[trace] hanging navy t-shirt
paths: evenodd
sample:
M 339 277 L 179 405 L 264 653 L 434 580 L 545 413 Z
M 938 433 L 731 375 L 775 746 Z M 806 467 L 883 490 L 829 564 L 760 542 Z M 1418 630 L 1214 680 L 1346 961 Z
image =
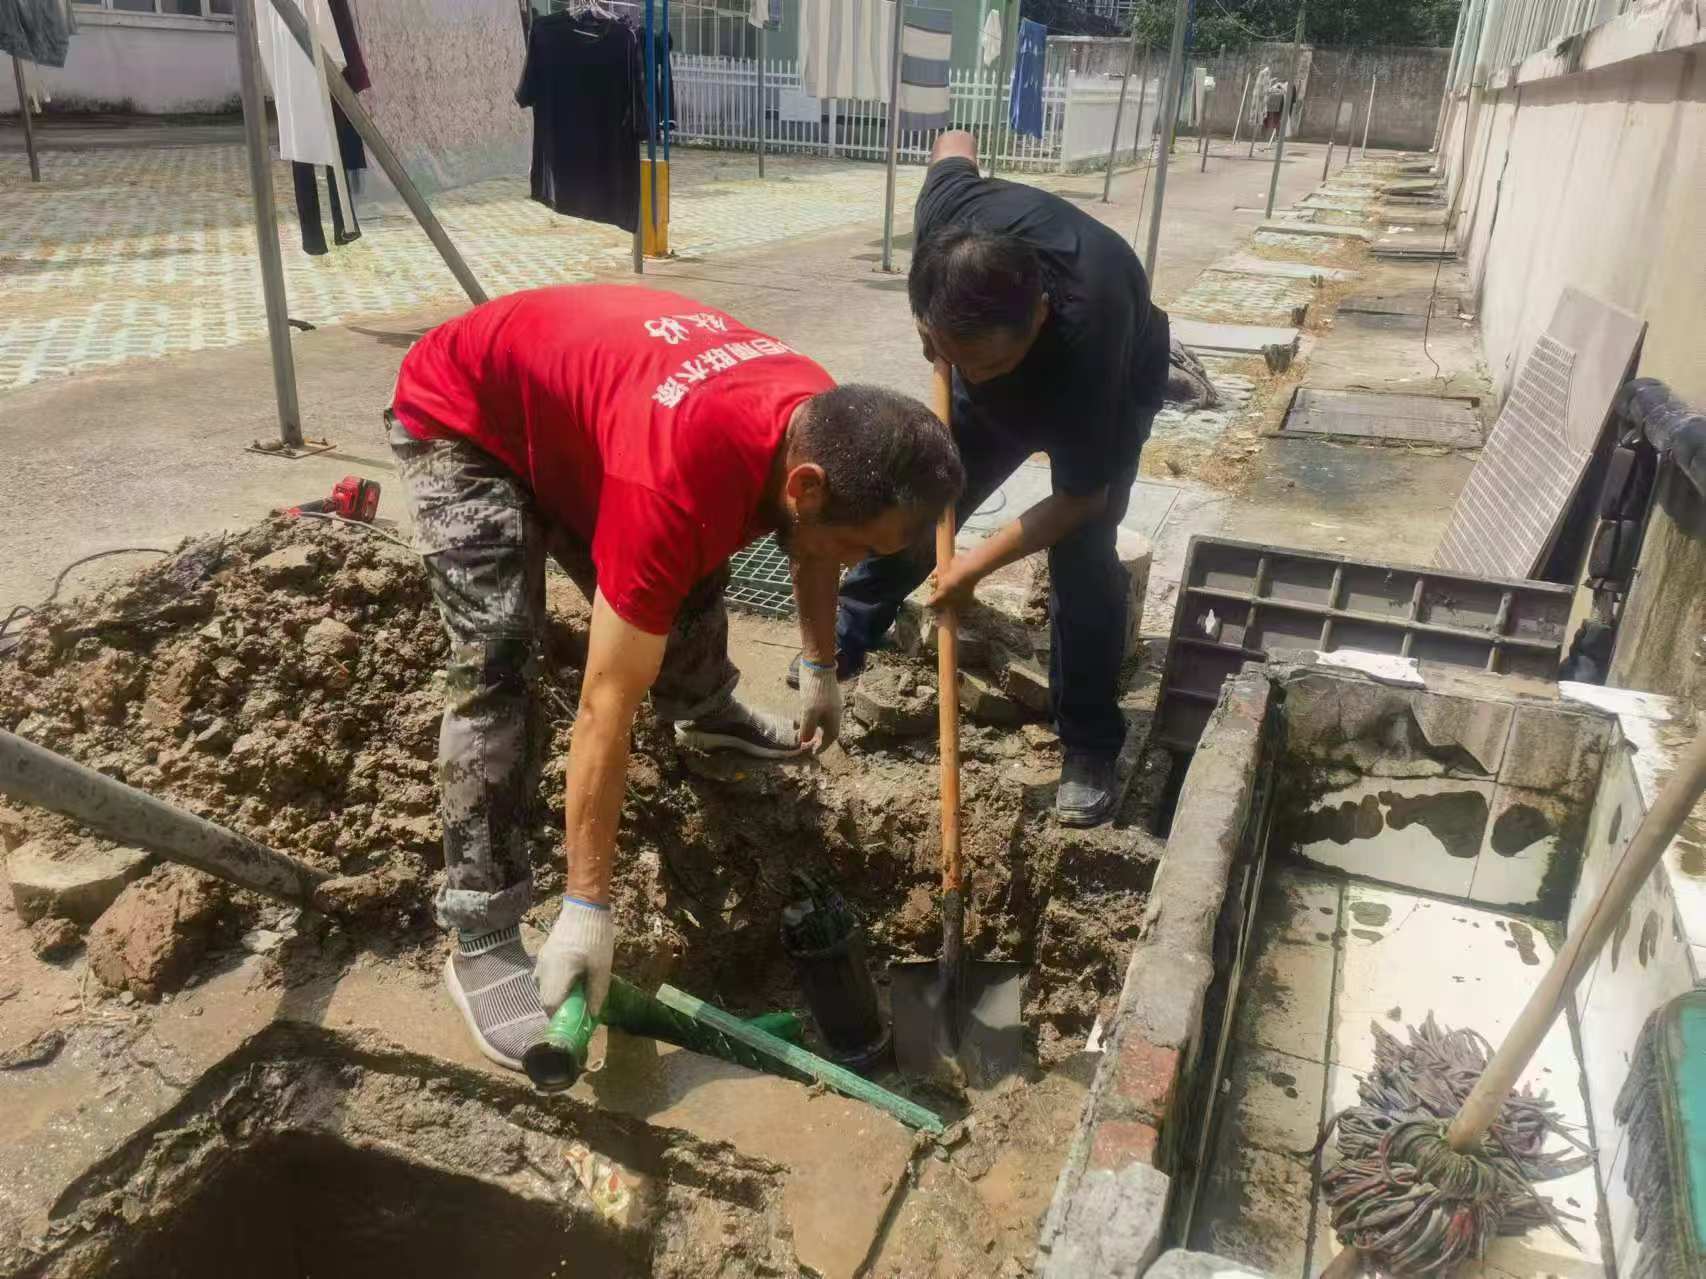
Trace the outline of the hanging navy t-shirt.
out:
M 639 51 L 644 36 L 622 21 L 559 13 L 534 18 L 516 103 L 535 112 L 530 188 L 532 198 L 560 213 L 635 230 L 640 193 L 639 141 L 645 137 L 647 116 L 643 67 Z
M 943 228 L 957 225 L 1016 236 L 1038 253 L 1050 306 L 1049 318 L 1023 362 L 1008 375 L 964 387 L 974 406 L 995 423 L 1049 455 L 1055 487 L 1074 497 L 1098 492 L 1117 474 L 1133 470 L 1166 386 L 1169 340 L 1167 315 L 1152 304 L 1148 279 L 1134 251 L 1117 233 L 1062 198 L 1030 186 L 981 177 L 971 159 L 952 157 L 933 163 L 917 201 L 914 228 L 919 243 Z

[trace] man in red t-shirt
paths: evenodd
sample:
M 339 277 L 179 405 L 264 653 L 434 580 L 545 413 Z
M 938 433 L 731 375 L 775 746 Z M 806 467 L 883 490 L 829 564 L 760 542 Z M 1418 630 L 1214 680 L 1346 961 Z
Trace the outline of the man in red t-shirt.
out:
M 543 1033 L 547 1017 L 583 977 L 595 1012 L 608 989 L 614 939 L 608 889 L 634 715 L 644 694 L 685 744 L 780 757 L 835 740 L 841 713 L 833 633 L 840 567 L 909 546 L 959 494 L 964 476 L 953 441 L 923 404 L 880 388 L 836 385 L 817 364 L 723 313 L 680 295 L 631 287 L 586 285 L 534 289 L 487 303 L 429 332 L 405 356 L 386 421 L 414 512 L 415 534 L 451 642 L 439 764 L 447 881 L 436 902 L 439 922 L 459 932 L 444 977 L 483 1054 L 512 1069 Z M 536 964 L 522 950 L 518 923 L 531 898 L 524 825 L 535 774 L 527 718 L 544 608 L 543 570 L 549 551 L 593 601 L 589 645 L 566 775 L 567 893 Z M 751 710 L 737 700 L 722 596 L 732 552 L 770 531 L 790 554 L 804 652 L 798 720 Z

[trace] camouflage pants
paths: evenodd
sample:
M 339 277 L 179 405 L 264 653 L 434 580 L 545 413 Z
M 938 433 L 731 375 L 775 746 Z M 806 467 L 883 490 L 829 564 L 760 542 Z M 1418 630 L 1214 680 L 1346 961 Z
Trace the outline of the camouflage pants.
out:
M 545 609 L 544 574 L 547 554 L 553 556 L 591 601 L 597 581 L 589 549 L 575 534 L 543 518 L 525 484 L 496 460 L 465 441 L 416 441 L 387 415 L 388 437 L 406 488 L 414 522 L 414 538 L 449 638 L 446 708 L 441 722 L 438 769 L 447 879 L 435 905 L 440 924 L 478 934 L 516 924 L 532 900 L 527 845 L 537 779 L 538 743 L 531 690 L 537 675 Z M 695 719 L 716 713 L 731 701 L 739 673 L 729 659 L 724 570 L 698 583 L 678 614 L 652 694 L 654 712 L 666 721 Z

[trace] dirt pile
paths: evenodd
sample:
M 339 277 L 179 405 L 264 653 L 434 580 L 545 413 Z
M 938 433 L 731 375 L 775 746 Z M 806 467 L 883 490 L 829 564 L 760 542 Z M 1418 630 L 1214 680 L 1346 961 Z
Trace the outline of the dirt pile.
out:
M 328 871 L 383 881 L 406 908 L 382 914 L 371 927 L 416 944 L 438 945 L 427 908 L 442 862 L 434 769 L 446 644 L 420 564 L 408 551 L 370 533 L 320 522 L 273 520 L 236 535 L 200 541 L 91 599 L 43 611 L 0 671 L 0 725 Z M 621 937 L 617 968 L 641 984 L 668 979 L 741 1012 L 799 1004 L 798 989 L 777 937 L 794 867 L 810 869 L 838 884 L 868 922 L 876 962 L 937 952 L 938 769 L 933 738 L 884 734 L 847 717 L 845 744 L 820 760 L 769 765 L 741 758 L 683 753 L 668 728 L 643 714 L 637 729 L 614 889 Z M 969 722 L 964 733 L 964 845 L 971 885 L 966 932 L 970 953 L 1032 965 L 1026 1012 L 1045 1062 L 1075 1051 L 1116 992 L 1160 848 L 1139 829 L 1062 832 L 1050 813 L 1059 746 L 1041 725 L 991 727 Z M 547 925 L 561 877 L 562 768 L 571 729 L 588 610 L 573 585 L 554 576 L 539 710 L 542 766 L 530 850 L 539 902 L 532 921 Z M 267 923 L 264 904 L 242 893 L 230 895 L 223 937 Z M 20 810 L 11 818 L 35 840 L 87 840 L 62 820 Z M 141 997 L 165 987 L 113 956 L 104 967 Z M 918 687 L 934 679 L 927 656 L 907 669 Z M 168 941 L 180 934 L 166 911 L 156 931 Z

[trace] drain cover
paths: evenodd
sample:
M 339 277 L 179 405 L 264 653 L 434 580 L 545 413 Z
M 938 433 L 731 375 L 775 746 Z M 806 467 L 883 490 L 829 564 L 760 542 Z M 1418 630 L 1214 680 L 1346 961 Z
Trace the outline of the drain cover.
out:
M 1296 394 L 1282 428 L 1282 436 L 1326 436 L 1367 443 L 1399 442 L 1421 443 L 1450 448 L 1479 448 L 1482 443 L 1481 425 L 1473 407 L 1464 400 L 1415 395 L 1301 388 Z

